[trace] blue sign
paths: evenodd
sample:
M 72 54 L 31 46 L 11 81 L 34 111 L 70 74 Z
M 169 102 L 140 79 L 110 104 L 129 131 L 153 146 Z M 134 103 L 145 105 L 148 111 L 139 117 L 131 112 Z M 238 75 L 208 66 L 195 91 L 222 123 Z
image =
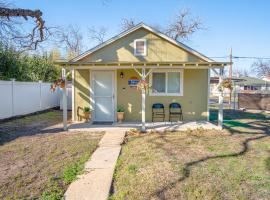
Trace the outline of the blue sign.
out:
M 137 79 L 129 79 L 128 81 L 128 85 L 131 86 L 137 86 L 137 85 L 139 82 L 139 80 Z

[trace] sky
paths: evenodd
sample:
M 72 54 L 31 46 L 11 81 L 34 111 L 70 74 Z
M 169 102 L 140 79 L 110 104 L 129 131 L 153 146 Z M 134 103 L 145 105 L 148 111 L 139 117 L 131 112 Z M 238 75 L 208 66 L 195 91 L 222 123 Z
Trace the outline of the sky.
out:
M 12 3 L 18 7 L 22 8 L 39 9 L 43 12 L 44 18 L 48 26 L 65 26 L 72 24 L 81 27 L 85 37 L 87 37 L 87 27 L 98 27 L 103 26 L 108 29 L 107 39 L 119 33 L 121 22 L 123 18 L 131 18 L 138 22 L 143 22 L 152 26 L 157 25 L 164 27 L 171 22 L 177 14 L 182 10 L 188 9 L 193 17 L 199 19 L 203 23 L 204 29 L 197 32 L 191 37 L 189 41 L 184 41 L 184 43 L 209 57 L 219 57 L 228 56 L 231 47 L 235 56 L 270 57 L 270 0 L 179 0 L 135 0 L 131 1 L 127 0 L 55 0 L 13 0 Z M 233 69 L 248 70 L 253 75 L 251 68 L 254 59 L 234 59 Z M 93 47 L 94 43 L 87 40 L 84 45 L 88 49 Z M 218 61 L 228 61 L 228 59 L 214 58 Z

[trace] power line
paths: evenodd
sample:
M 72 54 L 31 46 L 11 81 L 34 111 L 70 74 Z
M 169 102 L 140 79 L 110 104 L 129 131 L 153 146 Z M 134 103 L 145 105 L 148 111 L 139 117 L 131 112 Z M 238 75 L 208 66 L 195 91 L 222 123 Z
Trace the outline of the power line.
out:
M 252 57 L 244 56 L 233 56 L 234 59 L 265 59 L 270 60 L 270 57 L 254 57 L 250 56 Z
M 270 57 L 263 57 L 249 56 L 232 56 L 233 59 L 257 59 L 266 60 L 270 60 Z M 212 58 L 230 58 L 230 56 L 218 56 L 216 57 L 209 57 Z

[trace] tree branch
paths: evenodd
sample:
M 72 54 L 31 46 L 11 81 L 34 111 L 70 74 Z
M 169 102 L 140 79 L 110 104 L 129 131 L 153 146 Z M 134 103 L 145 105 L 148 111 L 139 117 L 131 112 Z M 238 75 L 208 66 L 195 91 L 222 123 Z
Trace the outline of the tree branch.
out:
M 3 29 L 1 30 L 8 31 L 8 29 L 12 30 L 13 29 L 14 31 L 15 27 L 11 24 L 14 23 L 11 19 L 12 18 L 22 17 L 23 19 L 27 21 L 29 17 L 35 19 L 35 26 L 29 34 L 25 35 L 21 34 L 17 29 L 16 33 L 10 33 L 12 36 L 11 40 L 12 39 L 18 39 L 17 43 L 21 45 L 22 48 L 32 49 L 36 49 L 38 44 L 38 43 L 42 42 L 46 38 L 45 35 L 45 31 L 49 31 L 48 30 L 45 26 L 45 22 L 42 18 L 42 12 L 39 10 L 22 9 L 18 8 L 14 8 L 0 7 L 0 18 L 1 24 L 7 27 L 7 30 Z

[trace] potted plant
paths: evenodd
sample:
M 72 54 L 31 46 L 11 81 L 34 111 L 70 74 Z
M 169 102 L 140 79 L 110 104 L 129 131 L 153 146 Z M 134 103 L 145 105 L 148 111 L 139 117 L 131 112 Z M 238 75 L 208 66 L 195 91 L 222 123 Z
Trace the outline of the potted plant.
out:
M 83 108 L 84 116 L 85 120 L 88 121 L 90 120 L 90 108 L 86 106 L 86 107 Z
M 124 118 L 124 108 L 122 106 L 118 106 L 117 109 L 117 118 L 118 122 L 122 123 L 122 122 Z

